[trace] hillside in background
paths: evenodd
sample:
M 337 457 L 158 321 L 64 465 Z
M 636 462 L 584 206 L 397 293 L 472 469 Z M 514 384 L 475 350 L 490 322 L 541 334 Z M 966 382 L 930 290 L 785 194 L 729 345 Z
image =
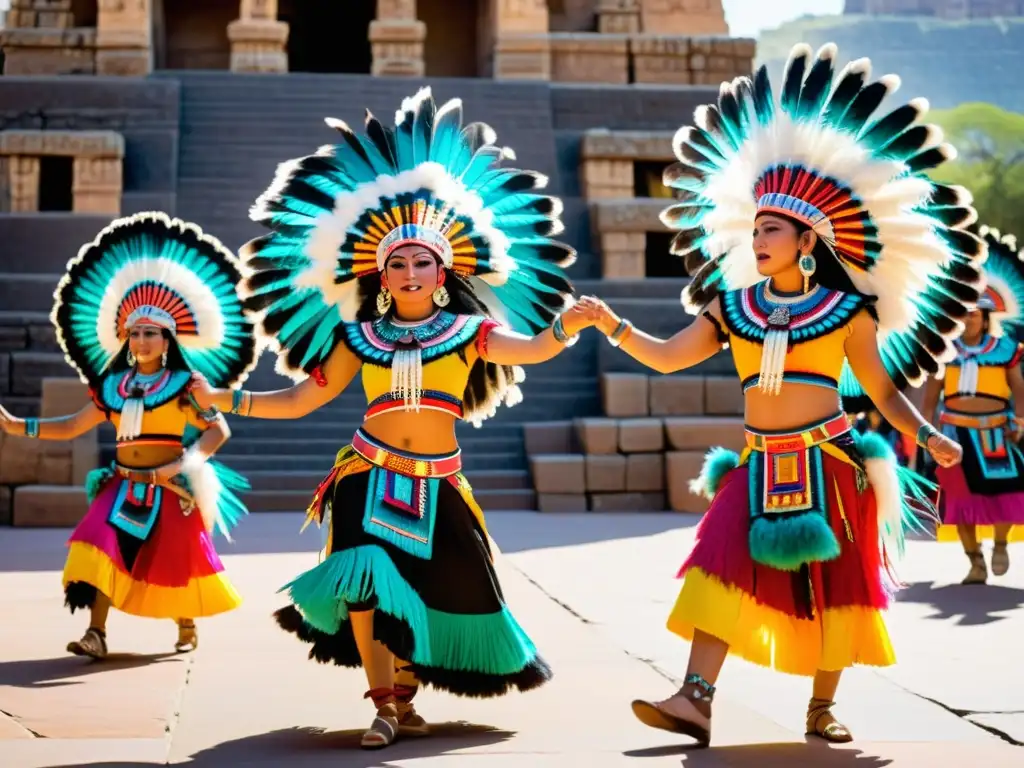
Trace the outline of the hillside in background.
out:
M 954 21 L 882 16 L 829 16 L 801 18 L 762 33 L 758 41 L 757 65 L 767 64 L 773 82 L 779 82 L 789 50 L 796 43 L 804 41 L 816 49 L 829 41 L 838 44 L 840 67 L 855 58 L 868 57 L 873 61 L 873 74 L 898 73 L 903 81 L 898 95 L 903 99 L 921 96 L 928 98 L 933 108 L 948 109 L 966 102 L 987 102 L 1015 112 L 1024 112 L 1024 18 Z

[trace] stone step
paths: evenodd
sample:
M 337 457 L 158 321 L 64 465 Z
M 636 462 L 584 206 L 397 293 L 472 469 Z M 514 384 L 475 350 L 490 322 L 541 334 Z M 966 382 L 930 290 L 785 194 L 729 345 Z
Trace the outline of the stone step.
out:
M 54 292 L 61 278 L 61 274 L 43 274 L 9 273 L 0 273 L 0 307 L 9 312 L 49 312 L 52 308 L 54 300 Z
M 3 255 L 2 269 L 6 273 L 54 274 L 59 279 L 69 261 L 75 257 L 82 246 L 92 241 L 101 229 L 111 222 L 113 217 L 106 215 L 95 215 L 68 213 L 37 212 L 29 214 L 7 213 L 0 215 L 0 239 Z M 0 309 L 11 309 L 6 303 L 0 301 Z M 54 281 L 51 291 L 57 286 Z
M 281 492 L 300 491 L 309 495 L 325 477 L 327 471 L 319 468 L 315 470 L 262 470 L 251 472 L 246 475 L 252 486 L 253 491 L 274 491 Z M 476 493 L 485 490 L 532 490 L 529 473 L 524 469 L 499 469 L 497 470 L 475 470 L 464 473 Z
M 292 512 L 305 511 L 310 501 L 310 491 L 280 491 L 265 490 L 247 492 L 243 500 L 250 512 L 256 513 L 267 512 Z M 478 490 L 474 489 L 474 497 L 484 512 L 500 510 L 536 511 L 536 494 L 530 489 L 488 489 Z

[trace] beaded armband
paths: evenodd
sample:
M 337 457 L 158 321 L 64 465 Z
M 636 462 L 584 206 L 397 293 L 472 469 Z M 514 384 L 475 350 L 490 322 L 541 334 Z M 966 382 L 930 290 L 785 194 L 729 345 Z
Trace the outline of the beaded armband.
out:
M 923 448 L 927 449 L 927 441 L 934 435 L 939 435 L 940 433 L 935 429 L 933 425 L 926 423 L 921 426 L 917 431 L 916 440 L 917 445 Z
M 571 337 L 565 332 L 561 315 L 558 315 L 552 325 L 552 329 L 555 340 L 564 345 L 571 346 L 577 342 L 579 338 L 578 334 Z
M 252 393 L 243 389 L 232 390 L 232 405 L 230 413 L 234 415 L 247 416 L 251 413 L 252 405 Z
M 204 410 L 195 399 L 192 393 L 189 391 L 188 398 L 190 403 L 196 411 L 199 416 L 207 423 L 212 423 L 217 419 L 219 412 L 216 407 L 211 407 L 210 409 Z
M 40 430 L 39 420 L 35 418 L 25 418 L 25 436 L 29 438 L 38 438 Z

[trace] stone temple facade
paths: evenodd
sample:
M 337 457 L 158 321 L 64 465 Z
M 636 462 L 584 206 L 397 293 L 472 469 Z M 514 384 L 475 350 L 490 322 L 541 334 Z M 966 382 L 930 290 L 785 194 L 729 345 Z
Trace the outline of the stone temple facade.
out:
M 49 318 L 55 289 L 69 259 L 115 217 L 156 209 L 194 222 L 234 250 L 262 231 L 246 214 L 282 161 L 310 153 L 335 135 L 322 121 L 328 115 L 358 126 L 365 108 L 386 119 L 403 99 L 428 84 L 439 101 L 461 97 L 467 120 L 488 122 L 521 166 L 542 172 L 564 204 L 564 237 L 580 254 L 569 272 L 578 292 L 598 294 L 640 327 L 665 338 L 691 322 L 678 303 L 687 279 L 681 260 L 669 253 L 671 235 L 658 218 L 670 195 L 660 178 L 672 160 L 672 136 L 699 105 L 715 100 L 720 81 L 751 73 L 755 41 L 731 38 L 718 0 L 13 0 L 0 39 L 4 61 L 0 90 L 0 403 L 17 415 L 61 416 L 79 409 L 87 396 L 62 357 Z M 479 431 L 459 424 L 465 471 L 483 508 L 550 511 L 699 510 L 706 504 L 686 489 L 709 446 L 742 444 L 742 392 L 727 352 L 679 376 L 654 376 L 594 334 L 585 334 L 569 352 L 528 371 L 522 404 L 502 410 Z M 299 511 L 363 416 L 366 401 L 358 383 L 315 414 L 295 422 L 230 419 L 233 436 L 218 456 L 253 482 L 245 501 L 253 511 Z M 67 444 L 0 436 L 0 525 L 68 525 L 80 520 L 85 508 L 84 473 L 113 457 L 114 431 L 107 426 Z M 248 385 L 257 390 L 285 387 L 266 355 Z
M 85 74 L 142 76 L 154 70 L 197 69 L 271 73 L 310 72 L 625 83 L 713 83 L 749 70 L 753 41 L 730 41 L 720 0 L 13 0 L 0 42 L 6 55 L 5 74 Z M 694 39 L 721 35 L 717 43 L 694 43 Z

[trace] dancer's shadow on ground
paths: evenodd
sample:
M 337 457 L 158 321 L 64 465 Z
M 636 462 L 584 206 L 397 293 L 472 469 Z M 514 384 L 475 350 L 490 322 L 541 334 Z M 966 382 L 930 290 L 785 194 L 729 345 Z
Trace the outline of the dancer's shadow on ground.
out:
M 327 731 L 319 728 L 299 727 L 279 730 L 225 742 L 199 752 L 179 764 L 191 768 L 224 768 L 228 766 L 267 766 L 310 767 L 343 765 L 347 768 L 379 768 L 395 761 L 440 756 L 462 749 L 487 746 L 504 742 L 515 736 L 515 732 L 501 730 L 492 726 L 460 722 L 431 724 L 431 736 L 418 738 L 402 738 L 383 750 L 362 750 L 359 745 L 363 730 Z M 53 767 L 60 768 L 142 768 L 144 764 L 111 762 L 107 763 L 69 764 Z
M 930 606 L 935 612 L 925 618 L 945 620 L 959 616 L 957 624 L 963 626 L 973 626 L 989 624 L 1009 617 L 994 614 L 1012 611 L 1024 606 L 1024 589 L 989 584 L 979 585 L 944 584 L 939 586 L 932 582 L 914 582 L 897 594 L 897 601 L 901 603 L 916 603 Z
M 0 663 L 0 686 L 9 686 L 39 689 L 81 684 L 81 680 L 71 679 L 89 675 L 137 668 L 156 663 L 164 663 L 176 659 L 184 662 L 185 658 L 182 654 L 169 653 L 145 654 L 112 653 L 102 660 L 96 660 L 72 655 L 46 659 L 5 661 Z
M 815 738 L 809 737 L 806 743 L 769 743 L 707 748 L 701 748 L 691 745 L 676 745 L 627 751 L 623 755 L 634 758 L 660 758 L 680 756 L 682 768 L 793 768 L 798 765 L 819 768 L 882 768 L 893 763 L 890 759 L 867 754 L 857 749 L 832 747 Z M 642 759 L 637 759 L 637 766 L 643 766 Z

